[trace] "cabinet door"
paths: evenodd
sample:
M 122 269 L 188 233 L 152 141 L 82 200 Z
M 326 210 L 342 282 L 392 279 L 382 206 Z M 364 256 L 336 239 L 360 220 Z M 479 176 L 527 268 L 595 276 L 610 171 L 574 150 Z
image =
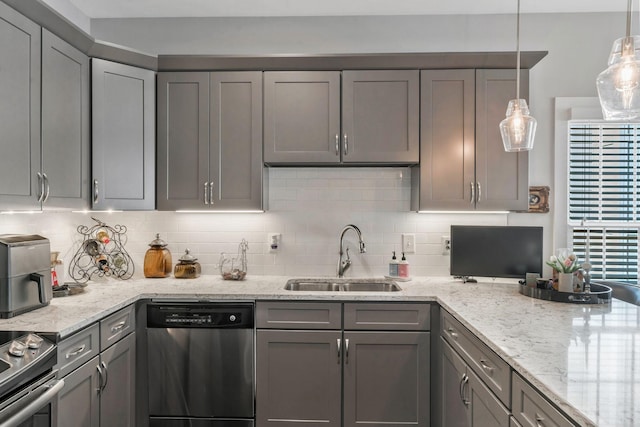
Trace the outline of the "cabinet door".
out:
M 442 350 L 440 355 L 441 359 L 440 363 L 441 369 L 441 383 L 438 387 L 440 391 L 438 410 L 441 418 L 443 427 L 470 427 L 469 402 L 463 394 L 467 376 L 467 366 L 463 361 L 442 338 L 440 342 Z
M 57 409 L 57 425 L 67 427 L 98 427 L 100 422 L 100 407 L 98 391 L 100 386 L 99 381 L 100 381 L 97 369 L 99 362 L 99 356 L 96 356 L 85 364 L 64 378 L 65 383 L 64 387 L 58 396 Z
M 344 332 L 344 427 L 351 427 L 363 424 L 371 426 L 429 426 L 430 416 L 429 392 L 430 384 L 430 359 L 429 332 Z
M 205 191 L 208 199 L 209 165 L 209 73 L 203 72 L 192 73 L 182 72 L 158 73 L 158 119 L 157 123 L 158 135 L 157 205 L 158 210 L 205 209 Z
M 509 427 L 510 419 L 510 413 L 502 404 L 498 398 L 490 391 L 469 368 L 468 373 L 469 378 L 466 393 L 466 397 L 469 401 L 471 427 Z
M 0 157 L 0 209 L 30 209 L 40 209 L 41 181 L 38 177 L 40 170 L 40 97 L 41 45 L 40 27 L 3 3 L 0 3 L 0 100 L 0 138 L 2 149 Z
M 413 210 L 441 209 L 446 210 L 473 210 L 472 191 L 475 181 L 475 70 L 429 70 L 421 72 L 421 142 L 419 174 L 417 178 L 419 184 L 418 204 L 414 199 Z
M 45 179 L 45 196 L 43 200 L 43 207 L 83 209 L 89 208 L 90 171 L 89 98 L 89 60 L 87 56 L 45 29 L 42 29 L 42 172 Z
M 100 426 L 135 426 L 135 333 L 132 333 L 105 351 L 101 353 L 101 364 L 106 365 L 104 387 L 100 395 Z
M 264 161 L 271 164 L 292 163 L 300 164 L 309 163 L 335 163 L 340 161 L 340 72 L 336 71 L 264 72 Z
M 219 72 L 210 74 L 210 162 L 209 181 L 210 196 L 209 203 L 211 208 L 217 210 L 262 210 L 262 183 L 263 171 L 262 148 L 262 72 Z
M 528 206 L 528 152 L 510 153 L 505 152 L 499 130 L 499 123 L 504 119 L 508 101 L 516 97 L 516 70 L 476 70 L 476 178 L 477 184 L 476 209 L 483 210 L 526 210 Z M 521 98 L 528 98 L 528 70 L 521 70 Z
M 92 59 L 92 143 L 93 209 L 155 210 L 155 75 L 152 71 L 98 59 Z
M 379 162 L 389 164 L 414 164 L 419 162 L 419 72 L 415 70 L 378 70 L 374 71 L 344 71 L 342 77 L 343 90 L 342 95 L 343 162 Z
M 260 426 L 288 426 L 298 424 L 308 427 L 315 426 L 341 426 L 341 355 L 338 347 L 341 337 L 341 331 L 304 331 L 258 330 L 256 350 L 256 424 Z

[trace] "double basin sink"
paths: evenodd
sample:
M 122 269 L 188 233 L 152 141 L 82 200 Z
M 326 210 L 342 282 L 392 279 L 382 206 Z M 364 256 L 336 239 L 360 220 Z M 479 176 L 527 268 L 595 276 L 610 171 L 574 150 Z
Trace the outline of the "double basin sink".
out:
M 401 291 L 401 288 L 393 280 L 385 279 L 361 279 L 339 278 L 304 278 L 302 279 L 292 279 L 288 280 L 284 288 L 285 290 L 294 291 L 308 291 L 339 292 L 390 292 Z

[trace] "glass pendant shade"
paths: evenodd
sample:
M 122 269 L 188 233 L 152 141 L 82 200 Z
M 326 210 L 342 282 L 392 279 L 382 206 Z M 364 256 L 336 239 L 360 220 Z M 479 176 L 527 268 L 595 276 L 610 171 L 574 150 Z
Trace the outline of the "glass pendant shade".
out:
M 640 117 L 640 50 L 640 36 L 628 36 L 616 40 L 613 45 L 608 62 L 608 68 L 598 75 L 596 83 L 603 115 L 606 120 L 632 120 Z
M 537 120 L 530 115 L 526 100 L 522 99 L 513 99 L 509 101 L 506 113 L 506 118 L 502 120 L 499 126 L 500 131 L 505 151 L 510 152 L 514 152 L 527 151 L 533 148 L 535 133 L 537 125 Z

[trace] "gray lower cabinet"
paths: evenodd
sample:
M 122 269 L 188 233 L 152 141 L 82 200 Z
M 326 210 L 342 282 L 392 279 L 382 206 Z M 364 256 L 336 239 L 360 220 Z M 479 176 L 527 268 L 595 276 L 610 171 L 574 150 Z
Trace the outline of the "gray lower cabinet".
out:
M 91 60 L 92 68 L 92 205 L 93 209 L 155 210 L 155 75 L 153 71 L 95 58 Z
M 172 72 L 158 74 L 158 143 L 157 206 L 159 210 L 263 210 L 262 113 L 262 72 Z
M 540 426 L 549 427 L 569 427 L 575 425 L 557 409 L 534 388 L 529 384 L 518 374 L 513 373 L 513 386 L 512 390 L 513 396 L 513 416 L 519 424 L 514 423 L 514 425 L 521 425 L 524 427 L 536 427 Z
M 528 156 L 526 152 L 507 154 L 504 150 L 498 127 L 505 114 L 508 101 L 515 97 L 515 70 L 421 70 L 421 139 L 420 166 L 413 169 L 413 179 L 412 210 L 526 210 L 528 205 Z M 522 70 L 521 96 L 526 98 L 528 91 L 528 72 Z
M 0 210 L 31 210 L 40 209 L 40 200 L 42 193 L 42 181 L 38 178 L 40 171 L 40 105 L 41 47 L 41 28 L 36 24 L 5 4 L 0 2 L 0 78 L 0 121 L 2 152 L 0 159 Z
M 451 347 L 443 339 L 441 343 L 442 347 L 441 362 L 440 406 L 442 427 L 509 427 L 510 413 L 497 398 L 479 379 L 473 371 Z
M 41 147 L 42 155 L 41 175 L 43 191 L 42 206 L 46 209 L 86 209 L 90 207 L 89 195 L 90 185 L 90 137 L 89 104 L 90 100 L 89 67 L 89 58 L 81 52 L 45 29 L 42 29 L 42 139 Z
M 430 420 L 429 390 L 430 386 L 430 334 L 425 329 L 425 323 L 413 320 L 428 318 L 429 306 L 422 304 L 344 304 L 344 327 L 332 321 L 342 311 L 342 304 L 301 303 L 258 302 L 256 306 L 257 337 L 256 398 L 257 426 L 313 425 L 354 426 L 364 423 L 375 426 L 429 426 Z M 403 327 L 392 328 L 387 309 L 392 313 L 401 313 Z M 384 330 L 373 330 L 377 322 L 386 324 Z M 309 324 L 316 328 L 321 324 L 327 329 L 301 329 Z M 366 322 L 361 321 L 363 316 L 367 318 Z
M 419 141 L 419 72 L 415 70 L 350 70 L 341 72 L 337 71 L 265 72 L 265 113 L 264 161 L 269 164 L 331 164 L 335 163 L 412 164 L 418 163 Z
M 135 426 L 135 377 L 136 341 L 135 332 L 131 332 L 134 328 L 133 307 L 128 307 L 61 341 L 58 345 L 58 364 L 59 374 L 64 378 L 65 386 L 59 395 L 56 407 L 57 425 L 66 427 L 121 426 Z

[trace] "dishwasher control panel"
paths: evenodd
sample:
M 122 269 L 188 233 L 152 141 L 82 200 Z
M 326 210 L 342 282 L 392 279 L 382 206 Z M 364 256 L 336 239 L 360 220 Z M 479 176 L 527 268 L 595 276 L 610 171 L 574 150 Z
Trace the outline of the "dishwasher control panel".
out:
M 155 303 L 147 305 L 147 328 L 253 328 L 254 324 L 253 308 L 253 304 L 234 304 L 218 303 L 196 304 L 174 304 Z

